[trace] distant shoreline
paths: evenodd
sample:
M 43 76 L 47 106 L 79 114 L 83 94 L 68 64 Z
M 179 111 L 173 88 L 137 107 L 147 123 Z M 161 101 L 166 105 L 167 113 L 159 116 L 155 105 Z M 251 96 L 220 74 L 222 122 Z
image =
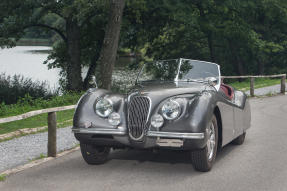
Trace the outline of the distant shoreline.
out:
M 48 39 L 34 39 L 26 38 L 22 38 L 18 40 L 16 44 L 16 46 L 52 46 L 53 43 L 52 40 Z

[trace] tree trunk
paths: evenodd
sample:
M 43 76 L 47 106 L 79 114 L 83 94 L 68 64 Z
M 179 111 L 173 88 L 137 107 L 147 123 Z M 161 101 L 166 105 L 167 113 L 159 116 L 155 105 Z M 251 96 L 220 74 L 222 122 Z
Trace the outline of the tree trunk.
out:
M 258 73 L 259 75 L 263 75 L 265 71 L 265 65 L 263 61 L 257 60 L 258 68 Z
M 234 61 L 236 65 L 235 64 L 236 73 L 241 76 L 243 76 L 245 73 L 243 64 L 240 58 L 240 55 L 238 55 L 238 52 L 236 48 L 230 39 L 229 41 L 228 39 L 228 43 L 232 58 Z M 238 80 L 241 81 L 241 79 Z
M 81 69 L 80 48 L 80 29 L 76 22 L 71 19 L 67 19 L 66 22 L 67 43 L 68 55 L 67 76 L 67 90 L 74 91 L 79 91 L 83 89 L 82 84 Z
M 212 34 L 210 31 L 208 34 L 208 44 L 210 52 L 210 55 L 211 61 L 215 63 L 216 61 L 214 53 L 214 48 L 212 38 Z
M 110 0 L 110 13 L 108 22 L 106 27 L 104 40 L 100 55 L 101 73 L 100 75 L 101 87 L 106 89 L 110 89 L 111 87 L 112 74 L 117 53 L 119 37 L 120 33 L 121 23 L 123 10 L 125 2 L 124 0 Z
M 245 74 L 244 67 L 242 62 L 238 55 L 236 55 L 236 57 L 237 69 L 240 76 L 246 75 Z

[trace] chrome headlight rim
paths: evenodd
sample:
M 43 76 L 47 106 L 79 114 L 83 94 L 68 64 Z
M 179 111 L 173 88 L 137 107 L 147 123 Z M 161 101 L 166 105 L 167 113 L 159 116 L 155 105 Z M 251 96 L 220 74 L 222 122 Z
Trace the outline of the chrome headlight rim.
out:
M 113 114 L 114 109 L 113 107 L 113 103 L 110 99 L 102 97 L 100 98 L 95 102 L 94 106 L 94 110 L 97 115 L 103 118 L 107 118 L 112 112 Z M 105 114 L 100 112 L 99 109 L 101 109 L 97 107 L 99 107 L 98 104 L 101 104 L 99 103 L 105 101 L 107 101 L 105 102 L 109 104 L 109 109 L 107 110 L 110 110 L 106 113 Z
M 163 119 L 170 120 L 174 120 L 178 118 L 180 116 L 181 112 L 181 104 L 177 101 L 173 99 L 168 99 L 170 100 L 165 101 L 161 108 L 161 112 L 163 117 L 165 118 Z M 173 111 L 177 113 L 176 115 L 172 117 L 168 116 L 166 110 L 164 109 L 168 103 L 171 103 L 175 105 L 177 109 L 177 111 Z

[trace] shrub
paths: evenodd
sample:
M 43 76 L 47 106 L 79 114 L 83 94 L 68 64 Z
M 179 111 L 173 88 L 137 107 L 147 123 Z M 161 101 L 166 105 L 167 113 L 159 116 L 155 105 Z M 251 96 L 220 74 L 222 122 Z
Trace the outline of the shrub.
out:
M 123 68 L 125 69 L 118 69 L 113 71 L 112 82 L 112 91 L 122 93 L 126 93 L 128 89 L 129 89 L 133 86 L 134 86 L 139 70 L 131 70 L 127 68 Z
M 26 99 L 25 96 L 29 94 L 30 98 L 33 99 L 39 98 L 48 99 L 55 95 L 55 92 L 53 93 L 47 83 L 47 82 L 34 81 L 33 82 L 31 78 L 26 78 L 21 75 L 16 75 L 12 76 L 8 75 L 5 75 L 5 73 L 1 73 L 0 76 L 0 103 L 10 104 L 14 104 L 16 103 L 23 98 L 24 98 L 28 101 L 26 96 Z
M 48 99 L 38 98 L 34 99 L 28 94 L 24 97 L 18 100 L 17 104 L 13 104 L 7 105 L 3 103 L 0 104 L 0 118 L 3 117 L 16 115 L 35 110 L 46 108 L 54 107 L 58 107 L 68 105 L 72 105 L 76 104 L 83 92 L 79 93 L 69 93 L 59 96 L 54 96 Z

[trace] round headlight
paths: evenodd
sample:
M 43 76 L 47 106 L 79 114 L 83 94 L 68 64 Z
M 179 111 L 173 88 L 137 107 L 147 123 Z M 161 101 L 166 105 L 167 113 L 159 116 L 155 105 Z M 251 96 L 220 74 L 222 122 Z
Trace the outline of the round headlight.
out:
M 176 119 L 179 115 L 181 110 L 180 104 L 174 100 L 170 100 L 166 102 L 162 107 L 162 113 L 164 118 L 168 120 L 172 120 Z
M 94 107 L 96 113 L 101 117 L 108 117 L 113 111 L 113 106 L 111 101 L 107 99 L 103 98 L 103 99 L 98 100 Z
M 114 112 L 110 114 L 108 118 L 108 122 L 112 125 L 115 126 L 119 125 L 121 121 L 121 118 L 119 114 Z
M 163 124 L 164 120 L 162 116 L 158 114 L 154 114 L 156 115 L 152 116 L 151 121 L 151 125 L 156 128 L 160 128 Z

